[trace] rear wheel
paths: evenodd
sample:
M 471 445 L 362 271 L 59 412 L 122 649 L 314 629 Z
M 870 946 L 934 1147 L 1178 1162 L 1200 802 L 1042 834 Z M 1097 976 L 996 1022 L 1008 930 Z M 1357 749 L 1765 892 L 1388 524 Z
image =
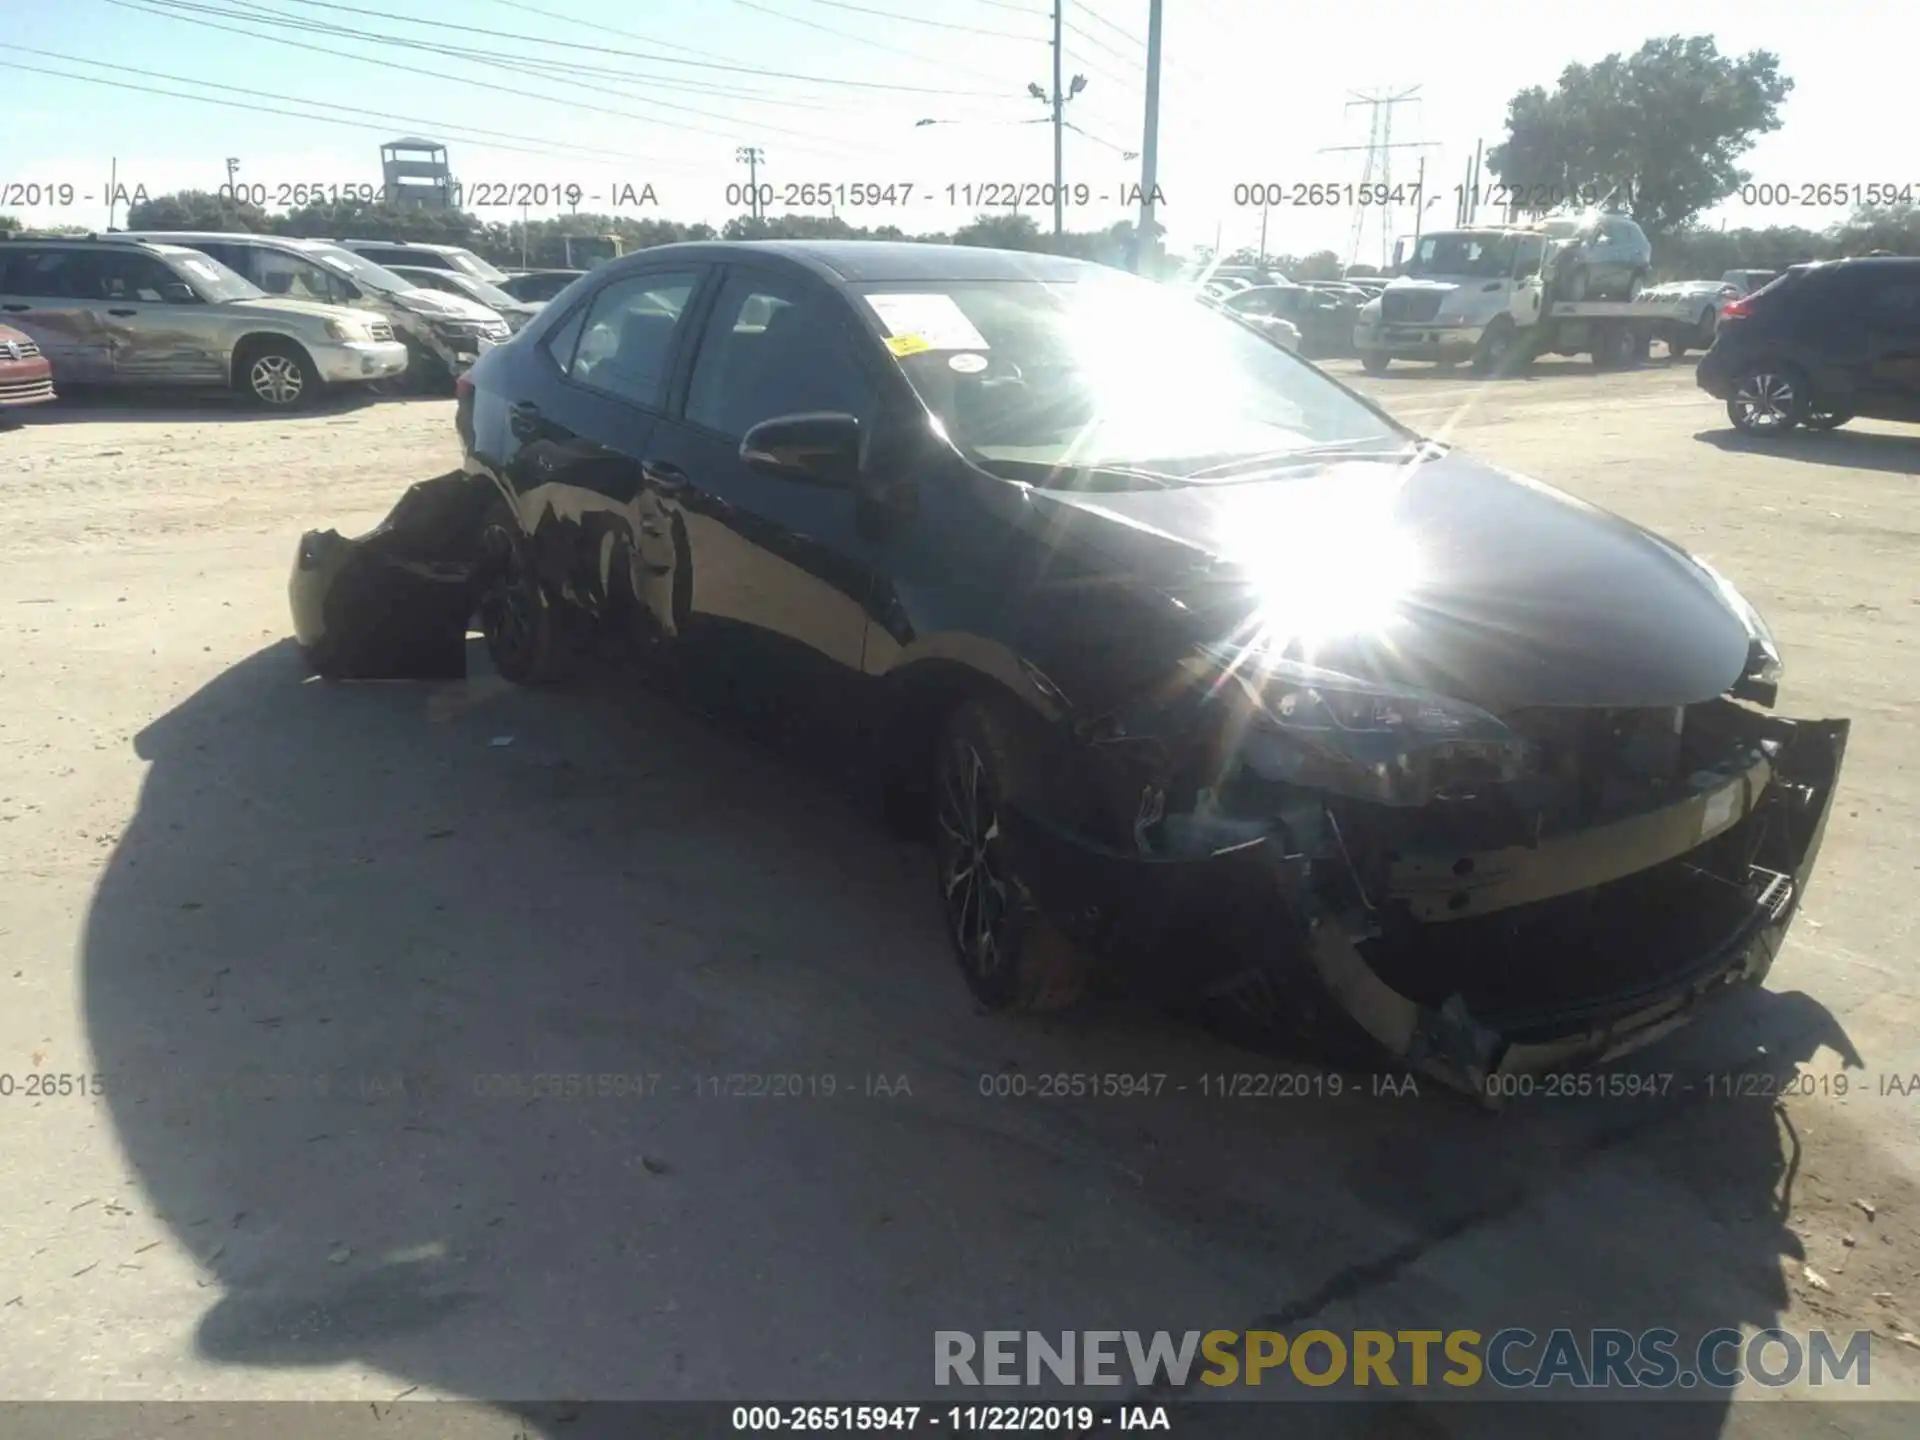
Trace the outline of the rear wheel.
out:
M 1008 804 L 1038 792 L 1037 759 L 1020 743 L 1018 722 L 1004 707 L 977 699 L 964 702 L 946 719 L 936 751 L 932 790 L 933 836 L 941 901 L 950 940 L 969 990 L 984 1007 L 997 1011 L 1053 1011 L 1072 1005 L 1085 994 L 1092 969 L 1090 955 L 1040 914 L 1029 893 L 1007 824 Z
M 1763 365 L 1747 368 L 1737 379 L 1727 405 L 1728 420 L 1742 433 L 1766 435 L 1786 433 L 1808 417 L 1807 386 L 1803 376 L 1792 367 L 1784 365 Z
M 311 403 L 317 397 L 321 384 L 312 362 L 303 349 L 291 341 L 274 339 L 253 342 L 245 346 L 236 357 L 234 368 L 237 385 L 253 403 L 270 410 L 291 411 Z

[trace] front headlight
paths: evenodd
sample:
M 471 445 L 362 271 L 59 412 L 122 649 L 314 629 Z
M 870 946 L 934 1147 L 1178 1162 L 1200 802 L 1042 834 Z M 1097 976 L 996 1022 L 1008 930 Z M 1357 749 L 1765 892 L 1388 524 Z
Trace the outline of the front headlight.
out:
M 1386 805 L 1419 806 L 1441 793 L 1518 779 L 1529 772 L 1533 758 L 1529 745 L 1497 718 L 1471 704 L 1416 689 L 1363 680 L 1291 661 L 1280 661 L 1251 674 L 1237 669 L 1233 675 L 1251 706 L 1234 746 L 1242 763 L 1260 778 Z
M 329 338 L 337 342 L 345 343 L 362 342 L 370 338 L 365 329 L 339 320 L 326 320 L 325 331 Z
M 430 320 L 432 327 L 443 336 L 468 338 L 481 336 L 489 327 L 480 322 L 463 319 L 445 319 L 436 317 Z
M 1762 615 L 1728 579 L 1707 562 L 1696 556 L 1690 556 L 1692 563 L 1702 571 L 1714 585 L 1723 600 L 1741 621 L 1749 638 L 1749 654 L 1746 666 L 1731 692 L 1736 696 L 1770 706 L 1774 703 L 1784 672 L 1784 663 L 1776 638 Z

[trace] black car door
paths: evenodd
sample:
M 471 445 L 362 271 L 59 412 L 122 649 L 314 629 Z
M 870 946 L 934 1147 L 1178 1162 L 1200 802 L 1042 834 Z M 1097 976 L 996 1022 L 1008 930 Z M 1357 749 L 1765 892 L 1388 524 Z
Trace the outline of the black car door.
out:
M 641 466 L 666 398 L 668 380 L 707 266 L 683 264 L 624 273 L 582 299 L 541 344 L 500 356 L 507 362 L 505 435 L 501 455 L 485 458 L 511 489 L 522 527 L 531 536 L 536 566 L 551 589 L 596 615 L 605 615 L 631 592 L 625 574 L 635 550 L 644 548 Z
M 1872 287 L 1860 314 L 1867 331 L 1868 361 L 1862 391 L 1864 412 L 1890 419 L 1920 419 L 1920 272 L 1920 266 L 1900 266 L 1898 272 Z
M 779 416 L 812 412 L 851 413 L 869 433 L 878 419 L 880 387 L 872 340 L 855 329 L 847 304 L 833 290 L 797 269 L 744 264 L 723 266 L 671 418 L 656 426 L 644 469 L 642 596 L 656 624 L 719 697 L 748 709 L 777 712 L 808 724 L 854 719 L 876 540 L 871 502 L 855 492 L 785 478 L 751 468 L 740 457 L 740 441 L 754 424 Z

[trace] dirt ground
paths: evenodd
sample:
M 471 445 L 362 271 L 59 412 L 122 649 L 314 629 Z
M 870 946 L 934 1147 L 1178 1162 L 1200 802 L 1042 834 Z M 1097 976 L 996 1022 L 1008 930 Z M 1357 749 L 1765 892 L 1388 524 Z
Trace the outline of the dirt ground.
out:
M 1783 713 L 1853 718 L 1854 735 L 1819 874 L 1772 981 L 1628 1065 L 1688 1077 L 1753 1064 L 1807 1093 L 1519 1102 L 1494 1117 L 1443 1095 L 1375 1096 L 1355 1077 L 1339 1099 L 1209 1099 L 1199 1076 L 1271 1069 L 1274 1062 L 1118 1002 L 1066 1021 L 1013 1021 L 974 1014 L 940 936 L 926 856 L 895 841 L 827 780 L 630 686 L 519 692 L 483 673 L 461 684 L 329 686 L 307 679 L 288 639 L 285 583 L 301 529 L 373 523 L 407 484 L 457 463 L 450 401 L 388 402 L 281 420 L 216 405 L 59 407 L 0 440 L 0 772 L 0 1399 L 924 1398 L 937 1330 L 1674 1327 L 1872 1329 L 1874 1397 L 1920 1397 L 1920 1205 L 1920 987 L 1913 972 L 1920 829 L 1920 432 L 1864 424 L 1759 450 L 1736 441 L 1685 365 L 1598 376 L 1568 364 L 1495 385 L 1413 368 L 1374 380 L 1331 364 L 1409 422 L 1645 523 L 1713 560 L 1768 614 L 1788 657 Z M 1729 1404 L 1692 1392 L 1677 1434 L 1912 1434 L 1912 1408 Z M 1163 1073 L 1158 1098 L 1070 1102 L 993 1097 L 996 1076 Z M 1436 1402 L 1405 1434 L 1484 1434 L 1480 1414 Z M 787 1076 L 788 1098 L 742 1098 L 728 1076 Z M 527 1098 L 531 1076 L 588 1077 L 577 1094 Z

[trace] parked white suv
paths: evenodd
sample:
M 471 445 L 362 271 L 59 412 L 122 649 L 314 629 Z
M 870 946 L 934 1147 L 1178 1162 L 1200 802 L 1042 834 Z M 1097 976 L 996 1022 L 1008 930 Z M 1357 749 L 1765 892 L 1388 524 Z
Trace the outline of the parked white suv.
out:
M 31 336 L 50 362 L 56 385 L 232 386 L 270 409 L 293 409 L 314 399 L 326 384 L 381 381 L 404 372 L 408 353 L 381 317 L 346 307 L 269 296 L 242 276 L 193 249 L 120 237 L 0 236 L 0 319 Z
M 218 261 L 272 294 L 359 308 L 380 315 L 407 348 L 409 363 L 404 377 L 411 388 L 445 390 L 488 348 L 509 338 L 512 327 L 499 313 L 471 299 L 423 288 L 331 241 L 248 233 L 204 232 L 132 232 L 145 239 L 190 247 Z

